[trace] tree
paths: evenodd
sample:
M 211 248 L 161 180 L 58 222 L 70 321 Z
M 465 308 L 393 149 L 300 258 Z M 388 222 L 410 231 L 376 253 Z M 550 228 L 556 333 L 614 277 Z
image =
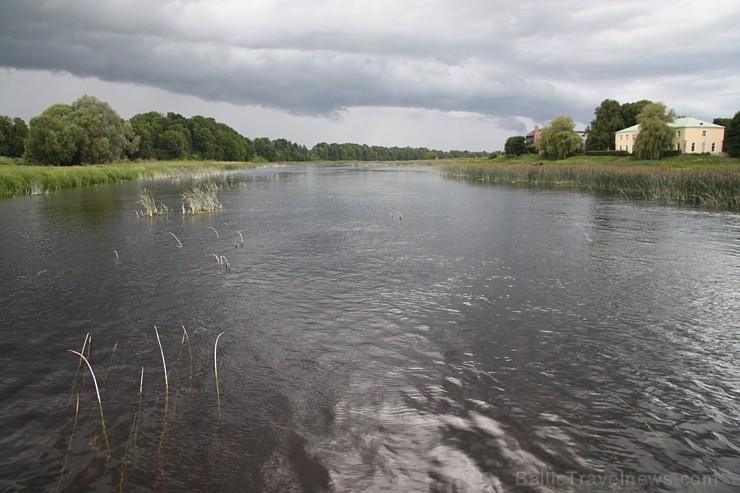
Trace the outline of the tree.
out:
M 55 104 L 48 108 L 38 116 L 31 119 L 29 133 L 25 153 L 25 158 L 30 161 L 59 165 L 80 164 L 80 150 L 85 137 L 84 130 L 79 127 L 74 120 L 72 107 L 64 104 Z
M 672 148 L 675 131 L 669 124 L 675 120 L 675 113 L 671 108 L 669 111 L 663 103 L 649 103 L 637 117 L 640 129 L 635 142 L 634 149 L 634 154 L 638 159 L 655 160 L 660 159 L 664 153 Z
M 740 110 L 734 116 L 725 129 L 725 144 L 726 152 L 732 157 L 740 157 Z
M 9 135 L 7 139 L 8 151 L 8 156 L 13 157 L 22 157 L 25 150 L 25 142 L 29 133 L 29 129 L 26 123 L 23 119 L 17 117 L 13 119 Z
M 638 123 L 637 116 L 644 110 L 647 105 L 652 104 L 652 101 L 648 100 L 642 100 L 630 103 L 626 103 L 621 106 L 622 116 L 624 127 L 622 128 L 627 128 L 635 125 Z
M 57 104 L 52 106 L 31 121 L 26 147 L 26 154 L 28 159 L 40 162 L 59 165 L 91 164 L 109 162 L 125 157 L 136 149 L 138 140 L 130 124 L 124 121 L 108 104 L 90 96 L 83 96 L 71 105 Z
M 622 107 L 618 101 L 609 99 L 605 99 L 595 111 L 595 119 L 591 122 L 588 134 L 586 145 L 586 150 L 615 150 L 615 132 L 626 127 L 623 116 Z
M 512 136 L 507 139 L 504 147 L 504 151 L 507 156 L 519 156 L 527 152 L 526 140 L 526 136 Z
M 15 157 L 22 157 L 25 147 L 25 140 L 28 134 L 28 127 L 23 119 L 17 117 L 12 119 L 8 116 L 0 116 L 0 156 Z
M 73 111 L 72 120 L 84 131 L 84 135 L 79 152 L 80 156 L 80 163 L 108 163 L 125 157 L 136 149 L 138 145 L 138 140 L 133 131 L 131 124 L 121 118 L 108 103 L 99 100 L 93 96 L 84 95 L 70 105 Z
M 538 145 L 540 150 L 545 157 L 553 157 L 558 159 L 562 159 L 575 154 L 581 150 L 583 141 L 577 132 L 574 131 L 575 124 L 572 118 L 567 116 L 560 116 L 552 120 L 550 127 L 543 128 Z

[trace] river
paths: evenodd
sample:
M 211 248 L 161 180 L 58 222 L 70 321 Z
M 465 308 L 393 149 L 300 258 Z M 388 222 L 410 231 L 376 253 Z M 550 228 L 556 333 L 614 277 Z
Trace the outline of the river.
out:
M 735 213 L 671 207 L 579 192 L 482 185 L 444 178 L 431 168 L 314 165 L 238 171 L 217 178 L 223 211 L 194 216 L 180 214 L 180 194 L 192 184 L 186 179 L 99 186 L 0 201 L 0 399 L 0 491 L 142 491 L 259 492 L 381 491 L 402 492 L 687 491 L 728 492 L 740 489 L 740 218 Z M 138 193 L 144 185 L 172 210 L 166 217 L 138 218 Z M 83 349 L 95 373 L 102 403 L 99 407 L 91 375 L 70 350 L 81 352 L 89 332 L 92 342 Z

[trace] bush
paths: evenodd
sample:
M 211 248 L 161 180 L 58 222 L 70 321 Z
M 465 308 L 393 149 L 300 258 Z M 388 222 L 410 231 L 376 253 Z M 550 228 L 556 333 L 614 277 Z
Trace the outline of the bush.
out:
M 585 152 L 585 156 L 610 156 L 625 157 L 629 155 L 628 151 L 620 150 L 622 151 L 616 150 L 590 150 Z
M 683 153 L 679 150 L 674 150 L 670 150 L 664 151 L 661 156 L 665 158 L 670 157 L 677 157 L 681 155 Z M 706 153 L 707 155 L 710 153 Z

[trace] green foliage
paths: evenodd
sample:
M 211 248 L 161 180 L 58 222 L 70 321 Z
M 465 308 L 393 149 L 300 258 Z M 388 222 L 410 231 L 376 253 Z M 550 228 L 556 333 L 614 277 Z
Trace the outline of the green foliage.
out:
M 541 137 L 538 143 L 541 153 L 546 157 L 550 157 L 558 159 L 563 159 L 580 151 L 582 147 L 582 140 L 578 133 L 574 131 L 575 124 L 572 118 L 567 116 L 559 116 L 551 121 L 551 126 L 543 128 Z
M 673 110 L 668 110 L 663 103 L 649 103 L 637 117 L 640 128 L 634 147 L 634 154 L 637 159 L 656 160 L 664 156 L 672 147 L 675 130 L 669 124 L 675 119 L 675 114 Z
M 17 117 L 12 119 L 8 116 L 0 116 L 0 156 L 4 156 L 14 158 L 19 158 L 23 156 L 25 145 L 25 140 L 28 135 L 28 127 L 23 119 Z
M 138 147 L 138 139 L 133 132 L 131 124 L 122 119 L 107 103 L 103 102 L 92 96 L 85 95 L 74 102 L 71 106 L 73 113 L 72 117 L 75 124 L 85 132 L 79 151 L 79 159 L 81 163 L 92 164 L 113 162 L 130 154 Z
M 625 157 L 629 155 L 628 151 L 608 150 L 587 150 L 584 154 L 587 156 L 614 156 Z
M 26 158 L 31 161 L 59 165 L 88 164 L 104 163 L 123 158 L 136 148 L 138 141 L 130 125 L 118 116 L 107 103 L 102 102 L 91 96 L 83 96 L 71 105 L 57 104 L 50 107 L 37 117 L 31 119 L 25 151 Z
M 622 113 L 622 107 L 618 101 L 609 99 L 605 99 L 595 111 L 595 118 L 590 125 L 586 147 L 586 151 L 599 150 L 615 150 L 615 132 L 626 127 Z
M 84 130 L 75 123 L 73 115 L 74 111 L 70 105 L 56 104 L 48 108 L 40 115 L 31 119 L 28 139 L 25 151 L 25 158 L 30 161 L 58 165 L 65 165 L 80 164 L 80 150 L 85 139 Z
M 637 116 L 644 110 L 646 106 L 653 102 L 649 100 L 641 100 L 639 101 L 630 103 L 626 103 L 621 106 L 622 117 L 624 124 L 624 128 L 630 127 L 638 123 Z
M 740 157 L 740 110 L 734 116 L 725 129 L 725 142 L 726 152 L 732 157 Z
M 527 153 L 526 136 L 512 136 L 507 139 L 505 144 L 504 151 L 507 156 L 518 156 Z

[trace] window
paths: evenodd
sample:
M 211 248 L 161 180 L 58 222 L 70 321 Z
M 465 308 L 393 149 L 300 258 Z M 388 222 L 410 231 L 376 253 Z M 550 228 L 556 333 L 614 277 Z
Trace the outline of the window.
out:
M 676 145 L 676 150 L 679 151 L 681 150 L 681 145 L 682 144 L 678 143 Z
M 692 142 L 691 145 L 691 152 L 695 152 L 695 147 L 696 149 L 695 143 Z
M 713 142 L 711 145 L 711 152 L 716 152 L 716 143 Z
M 680 137 L 681 136 L 681 132 L 679 129 L 677 132 L 677 137 Z
M 621 141 L 623 137 L 623 136 L 621 133 L 619 137 L 620 141 Z
M 703 130 L 702 132 L 702 136 L 705 137 L 706 137 L 707 134 L 706 130 Z

